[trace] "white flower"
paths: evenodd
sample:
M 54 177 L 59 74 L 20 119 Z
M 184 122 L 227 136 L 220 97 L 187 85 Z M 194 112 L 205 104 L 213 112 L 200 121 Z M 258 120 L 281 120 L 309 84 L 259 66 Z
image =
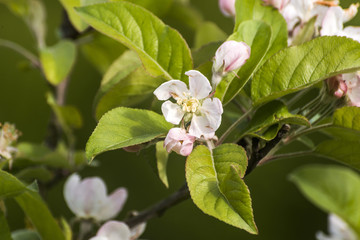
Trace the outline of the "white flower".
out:
M 249 59 L 251 52 L 251 48 L 247 44 L 243 42 L 239 42 L 231 40 L 232 41 L 227 41 L 222 44 L 216 51 L 213 65 L 212 69 L 213 73 L 212 83 L 215 86 L 220 82 L 222 77 L 227 74 L 227 73 L 239 68 Z
M 348 226 L 346 222 L 345 222 L 340 218 L 334 214 L 330 214 L 328 220 L 328 225 L 329 223 L 328 229 L 330 236 L 326 236 L 323 232 L 318 232 L 316 235 L 317 240 L 356 240 L 358 239 L 352 229 Z
M 179 154 L 183 156 L 189 156 L 193 149 L 193 145 L 196 139 L 195 137 L 187 133 L 185 129 L 179 128 L 171 128 L 166 137 L 164 142 L 164 146 L 168 152 L 174 151 Z
M 236 13 L 235 6 L 235 0 L 219 0 L 219 7 L 221 11 L 225 16 L 230 17 L 235 17 Z
M 2 157 L 3 158 L 11 160 L 12 159 L 14 154 L 18 151 L 16 148 L 12 146 L 17 140 L 20 135 L 19 131 L 17 130 L 13 124 L 5 123 L 4 124 L 0 130 L 0 161 Z M 1 123 L 0 126 L 1 128 Z
M 167 100 L 172 97 L 176 100 L 176 104 L 168 100 L 162 104 L 162 111 L 166 120 L 171 123 L 178 125 L 183 118 L 191 118 L 191 124 L 189 130 L 189 134 L 198 138 L 205 134 L 213 133 L 217 130 L 221 123 L 221 115 L 223 112 L 221 101 L 217 98 L 209 98 L 212 88 L 207 78 L 199 72 L 195 70 L 192 70 L 184 73 L 189 76 L 189 84 L 190 88 L 189 91 L 185 83 L 179 80 L 171 80 L 160 85 L 154 92 L 154 93 L 159 100 Z
M 117 221 L 109 221 L 104 224 L 98 231 L 96 236 L 90 239 L 91 240 L 135 240 L 144 232 L 146 224 L 141 224 L 137 226 L 134 228 L 130 229 L 125 223 Z
M 68 179 L 65 184 L 64 189 L 64 195 L 66 202 L 68 206 L 71 210 L 77 217 L 87 219 L 91 218 L 100 221 L 104 221 L 112 218 L 116 216 L 121 210 L 127 198 L 127 190 L 124 188 L 119 188 L 114 191 L 111 195 L 107 196 L 107 190 L 103 180 L 97 177 L 86 178 L 81 182 L 79 175 L 73 173 Z

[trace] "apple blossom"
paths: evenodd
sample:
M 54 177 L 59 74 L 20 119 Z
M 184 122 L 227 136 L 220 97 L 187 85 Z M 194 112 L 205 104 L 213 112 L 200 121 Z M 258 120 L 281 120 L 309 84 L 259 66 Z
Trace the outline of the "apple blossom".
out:
M 87 178 L 81 181 L 79 175 L 73 173 L 68 179 L 65 184 L 64 189 L 64 196 L 67 204 L 70 209 L 77 217 L 87 219 L 93 218 L 97 221 L 104 221 L 112 218 L 116 216 L 121 210 L 127 198 L 127 190 L 124 188 L 119 188 L 114 191 L 111 195 L 107 196 L 107 191 L 106 186 L 102 179 L 97 177 Z
M 20 135 L 20 133 L 15 127 L 13 124 L 5 123 L 4 124 L 0 130 L 0 161 L 2 158 L 12 160 L 13 156 L 15 152 L 16 154 L 17 150 L 16 148 L 12 146 L 17 140 Z M 1 128 L 1 123 L 0 126 Z
M 225 16 L 230 17 L 235 17 L 236 13 L 235 6 L 235 0 L 219 0 L 219 7 L 221 11 Z
M 174 151 L 179 154 L 183 156 L 189 156 L 193 149 L 193 145 L 196 138 L 187 133 L 185 129 L 179 128 L 171 128 L 166 137 L 164 142 L 164 146 L 168 152 Z
M 329 223 L 328 229 L 330 236 L 326 236 L 323 232 L 318 232 L 316 235 L 317 240 L 356 240 L 358 239 L 352 229 L 348 226 L 346 222 L 345 222 L 340 218 L 334 214 L 330 214 L 328 220 L 328 225 Z
M 334 97 L 340 98 L 344 96 L 347 92 L 347 87 L 346 82 L 342 79 L 342 75 L 338 75 L 327 79 L 328 90 L 329 89 L 331 93 L 332 94 L 336 96 Z
M 232 41 L 227 41 L 222 44 L 216 51 L 213 65 L 212 69 L 213 73 L 212 83 L 215 86 L 221 81 L 222 77 L 228 73 L 241 67 L 249 59 L 251 52 L 251 48 L 247 44 L 243 42 L 239 42 L 231 40 Z
M 144 232 L 145 228 L 145 224 L 141 224 L 137 226 L 134 228 L 130 229 L 125 223 L 117 221 L 108 221 L 99 229 L 96 236 L 90 239 L 91 240 L 134 240 L 136 239 Z
M 178 125 L 182 119 L 187 120 L 191 120 L 191 124 L 189 128 L 189 135 L 199 138 L 203 135 L 211 133 L 216 131 L 220 125 L 221 121 L 221 116 L 223 112 L 221 101 L 217 98 L 209 98 L 212 88 L 207 78 L 198 71 L 192 70 L 184 73 L 189 76 L 189 83 L 190 89 L 188 89 L 185 83 L 179 80 L 171 80 L 160 85 L 154 92 L 154 93 L 159 100 L 168 100 L 163 103 L 161 108 L 165 118 L 168 122 Z M 172 96 L 176 101 L 176 103 L 169 101 Z
M 345 82 L 347 88 L 347 92 L 346 93 L 351 103 L 351 105 L 355 106 L 360 107 L 360 79 L 359 72 L 356 73 L 344 74 L 343 73 L 342 77 Z
M 276 8 L 280 10 L 281 10 L 288 4 L 290 0 L 263 0 L 265 4 L 271 5 Z

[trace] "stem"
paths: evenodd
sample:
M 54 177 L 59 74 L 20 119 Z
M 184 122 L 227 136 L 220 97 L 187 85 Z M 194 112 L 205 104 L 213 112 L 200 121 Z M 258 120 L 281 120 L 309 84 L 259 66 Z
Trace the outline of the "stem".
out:
M 263 158 L 259 163 L 258 165 L 260 166 L 265 164 L 271 161 L 276 160 L 290 158 L 294 158 L 299 157 L 308 156 L 313 154 L 313 151 L 301 151 L 299 152 L 283 154 L 276 155 Z
M 0 40 L 0 46 L 6 47 L 11 49 L 20 54 L 27 59 L 36 67 L 40 67 L 40 63 L 37 57 L 32 53 L 26 49 L 19 45 L 13 42 L 7 40 L 1 39 Z
M 299 100 L 311 90 L 312 89 L 308 88 L 304 90 L 303 90 L 298 93 L 291 99 L 287 102 L 288 109 L 289 108 L 290 108 Z
M 221 137 L 217 143 L 216 146 L 217 146 L 223 143 L 223 142 L 234 129 L 240 124 L 243 119 L 247 117 L 250 113 L 252 113 L 253 110 L 252 109 L 248 111 L 237 119 L 227 130 Z
M 286 144 L 289 143 L 297 138 L 298 138 L 304 135 L 314 132 L 318 131 L 325 128 L 331 127 L 334 125 L 331 123 L 327 124 L 320 125 L 310 128 L 307 129 L 294 134 L 295 135 L 290 136 L 284 141 Z
M 176 192 L 171 195 L 167 198 L 157 203 L 151 207 L 141 212 L 137 215 L 125 220 L 125 223 L 131 228 L 139 224 L 147 221 L 155 217 L 159 217 L 163 215 L 168 209 L 178 204 L 183 201 L 188 199 L 190 197 L 190 193 L 188 188 L 186 184 L 182 187 Z

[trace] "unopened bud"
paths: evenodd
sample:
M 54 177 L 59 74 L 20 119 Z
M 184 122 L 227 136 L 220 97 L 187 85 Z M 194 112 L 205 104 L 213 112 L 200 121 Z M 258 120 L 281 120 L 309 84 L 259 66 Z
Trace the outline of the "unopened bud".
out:
M 230 17 L 235 17 L 236 13 L 235 6 L 235 0 L 219 0 L 219 7 L 221 11 L 225 16 Z
M 243 65 L 244 65 L 247 60 L 250 56 L 251 50 L 247 43 L 234 41 L 230 40 L 232 41 L 227 41 L 222 44 L 217 50 L 215 56 L 213 66 L 213 77 L 212 81 L 215 86 L 220 82 L 223 76 L 232 71 L 238 69 Z

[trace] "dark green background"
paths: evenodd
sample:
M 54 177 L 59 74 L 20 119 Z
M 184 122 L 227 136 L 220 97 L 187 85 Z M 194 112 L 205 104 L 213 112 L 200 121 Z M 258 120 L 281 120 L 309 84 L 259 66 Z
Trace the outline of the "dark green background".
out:
M 252 236 L 244 231 L 234 228 L 204 214 L 189 200 L 169 210 L 163 217 L 150 221 L 142 238 L 153 240 L 214 239 L 254 239 L 295 240 L 313 239 L 317 230 L 326 230 L 327 220 L 326 214 L 311 205 L 287 179 L 288 174 L 300 165 L 314 162 L 315 159 L 301 159 L 297 158 L 276 162 L 257 169 L 245 179 L 252 194 L 255 218 L 260 234 L 256 236 Z M 45 101 L 46 85 L 38 70 L 27 67 L 27 61 L 17 54 L 8 49 L 0 48 L 0 122 L 13 122 L 22 132 L 21 141 L 29 141 L 41 143 L 45 137 L 50 114 L 50 110 Z M 118 219 L 122 219 L 129 210 L 142 210 L 178 189 L 184 183 L 184 159 L 174 156 L 170 159 L 168 172 L 170 183 L 170 190 L 166 189 L 153 173 L 146 161 L 133 154 L 119 150 L 99 155 L 101 165 L 96 168 L 87 168 L 80 173 L 83 177 L 90 176 L 101 176 L 105 181 L 110 191 L 121 186 L 127 187 L 129 192 L 129 198 Z M 76 132 L 78 139 L 77 149 L 82 149 L 96 124 L 91 111 L 93 100 L 101 79 L 100 74 L 84 58 L 79 51 L 78 59 L 69 86 L 67 103 L 77 106 L 80 110 L 84 118 L 84 127 Z M 14 41 L 35 52 L 34 41 L 31 34 L 22 21 L 11 14 L 4 6 L 0 5 L 0 38 Z M 232 20 L 223 17 L 218 8 L 216 0 L 192 0 L 191 2 L 203 16 L 207 20 L 214 21 L 229 34 L 233 26 Z M 45 4 L 48 11 L 48 45 L 55 43 L 58 36 L 57 29 L 60 23 L 61 15 L 61 6 L 56 0 L 46 0 Z M 73 216 L 64 202 L 62 194 L 63 181 L 48 194 L 47 200 L 51 209 L 56 217 L 64 216 L 68 218 Z M 20 210 L 13 202 L 8 201 L 9 210 L 8 217 L 12 230 L 23 227 L 24 223 Z M 184 35 L 191 45 L 191 34 L 184 31 Z M 343 6 L 348 6 L 351 1 L 343 1 Z M 328 161 L 316 160 L 324 163 Z

